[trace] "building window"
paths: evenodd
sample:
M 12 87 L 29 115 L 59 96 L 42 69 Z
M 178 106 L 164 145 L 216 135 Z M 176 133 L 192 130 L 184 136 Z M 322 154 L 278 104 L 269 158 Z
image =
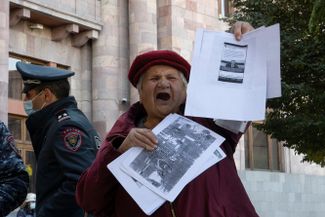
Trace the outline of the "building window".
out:
M 22 101 L 23 100 L 22 95 L 23 84 L 20 73 L 17 71 L 16 67 L 16 63 L 20 61 L 41 65 L 47 65 L 47 63 L 42 61 L 34 60 L 35 59 L 26 58 L 10 54 L 9 61 L 9 84 L 8 95 L 9 99 L 18 100 Z M 21 114 L 19 115 L 23 115 L 25 114 Z
M 13 99 L 22 100 L 22 90 L 23 86 L 21 77 L 17 70 L 15 64 L 20 60 L 15 58 L 10 57 L 9 60 L 9 81 L 10 87 L 8 90 L 8 97 Z
M 284 171 L 283 160 L 283 148 L 281 144 L 277 140 L 272 138 L 261 131 L 258 130 L 251 125 L 247 130 L 245 137 L 245 157 L 246 163 L 245 161 L 246 168 L 253 169 L 260 169 L 276 171 Z
M 8 118 L 8 127 L 13 135 L 15 139 L 16 145 L 23 160 L 25 164 L 30 178 L 30 182 L 29 191 L 31 192 L 35 192 L 36 176 L 36 161 L 32 146 L 30 140 L 30 138 L 25 126 L 26 117 L 17 116 L 13 115 L 9 115 Z

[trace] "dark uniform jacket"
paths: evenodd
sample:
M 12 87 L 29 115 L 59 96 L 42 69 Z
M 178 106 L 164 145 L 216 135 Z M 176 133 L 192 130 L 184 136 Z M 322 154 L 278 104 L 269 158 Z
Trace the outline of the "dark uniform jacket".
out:
M 22 160 L 18 154 L 15 146 L 13 137 L 7 128 L 4 123 L 0 122 L 0 216 L 5 216 L 12 210 L 19 206 L 25 199 L 29 182 L 29 178 Z
M 258 217 L 258 216 L 245 190 L 237 173 L 233 157 L 237 143 L 242 135 L 233 133 L 216 125 L 212 119 L 202 118 L 190 118 L 194 121 L 212 130 L 222 136 L 226 139 L 221 146 L 227 157 L 209 168 L 185 186 L 181 192 L 172 203 L 166 202 L 153 213 L 150 217 Z M 81 177 L 78 183 L 76 195 L 78 203 L 87 211 L 92 213 L 97 217 L 145 217 L 147 216 L 139 207 L 123 187 L 119 183 L 111 172 L 107 168 L 107 164 L 111 162 L 122 154 L 115 149 L 122 143 L 132 128 L 137 127 L 137 123 L 146 116 L 145 110 L 141 104 L 136 103 L 125 113 L 117 120 L 111 130 L 108 134 L 99 151 L 94 162 Z
M 74 97 L 66 97 L 53 103 L 41 110 L 36 112 L 29 116 L 26 123 L 29 132 L 36 156 L 37 161 L 36 188 L 37 199 L 36 204 L 36 216 L 41 217 L 79 217 L 83 216 L 83 210 L 76 205 L 75 196 L 75 187 L 81 173 L 91 164 L 94 159 L 100 143 L 99 136 L 85 115 L 77 108 L 77 104 Z

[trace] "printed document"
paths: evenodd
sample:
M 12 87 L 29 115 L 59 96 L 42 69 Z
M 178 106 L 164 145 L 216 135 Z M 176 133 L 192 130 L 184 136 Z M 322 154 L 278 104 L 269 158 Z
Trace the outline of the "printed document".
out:
M 279 25 L 275 25 L 270 27 L 263 27 L 243 35 L 241 41 L 236 41 L 233 34 L 222 32 L 215 32 L 201 29 L 197 31 L 190 78 L 187 91 L 187 98 L 185 110 L 185 115 L 190 116 L 206 117 L 215 119 L 241 121 L 263 120 L 265 117 L 265 106 L 267 98 L 277 97 L 281 95 L 280 76 Z
M 144 212 L 149 215 L 161 206 L 166 200 L 173 201 L 184 187 L 188 183 L 211 166 L 223 159 L 226 155 L 219 146 L 224 140 L 224 138 L 210 130 L 184 117 L 175 114 L 171 114 L 164 119 L 153 131 L 157 137 L 159 142 L 158 147 L 155 151 L 150 152 L 138 147 L 132 148 L 112 162 L 107 167 Z

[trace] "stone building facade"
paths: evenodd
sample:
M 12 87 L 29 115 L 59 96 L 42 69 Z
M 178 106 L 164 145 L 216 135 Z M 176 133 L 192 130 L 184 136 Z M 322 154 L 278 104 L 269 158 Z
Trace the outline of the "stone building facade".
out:
M 228 26 L 219 19 L 229 10 L 228 0 L 68 0 L 0 0 L 0 119 L 7 122 L 14 135 L 25 162 L 29 167 L 32 183 L 35 166 L 31 145 L 24 124 L 26 117 L 22 107 L 21 81 L 14 67 L 15 62 L 21 60 L 34 63 L 69 69 L 77 73 L 70 81 L 72 87 L 71 94 L 75 96 L 80 107 L 93 123 L 102 136 L 108 131 L 118 116 L 126 110 L 131 103 L 137 101 L 137 91 L 128 83 L 127 74 L 130 64 L 137 54 L 154 49 L 170 49 L 179 53 L 190 62 L 194 41 L 196 28 L 207 28 L 213 30 L 224 31 Z M 325 215 L 325 203 L 322 199 L 325 195 L 325 170 L 315 165 L 300 162 L 301 158 L 291 150 L 283 148 L 280 144 L 255 129 L 250 128 L 239 144 L 235 157 L 238 171 L 258 213 L 263 217 L 275 217 L 290 216 L 305 217 L 309 216 L 320 217 Z

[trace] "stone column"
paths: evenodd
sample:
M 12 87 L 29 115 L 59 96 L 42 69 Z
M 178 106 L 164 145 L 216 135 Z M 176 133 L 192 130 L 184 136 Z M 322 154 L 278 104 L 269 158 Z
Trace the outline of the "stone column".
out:
M 8 115 L 8 63 L 9 29 L 9 1 L 7 0 L 1 0 L 0 3 L 0 120 L 7 123 Z
M 172 50 L 172 2 L 169 0 L 157 0 L 157 8 L 158 6 L 157 13 L 157 19 L 158 37 L 157 35 L 158 41 L 158 47 L 159 49 L 163 49 Z M 179 2 L 184 2 L 185 4 L 184 0 Z
M 157 1 L 137 0 L 129 0 L 129 13 L 130 49 L 130 62 L 132 62 L 137 55 L 146 51 L 153 50 L 157 49 Z M 132 103 L 138 100 L 138 94 L 135 88 L 134 89 L 131 84 L 131 103 Z
M 129 23 L 129 19 L 128 0 L 120 0 L 119 3 L 120 7 L 119 8 L 119 27 L 118 31 L 119 37 L 119 82 L 118 93 L 119 99 L 118 97 L 119 107 L 120 113 L 121 113 L 127 110 L 130 104 L 130 88 L 127 76 L 129 68 L 130 63 L 129 62 L 129 27 L 128 29 Z
M 78 104 L 81 109 L 90 120 L 92 120 L 92 105 L 91 101 L 92 95 L 92 86 L 91 82 L 92 76 L 91 72 L 92 70 L 92 52 L 91 43 L 89 40 L 81 49 L 80 58 L 81 56 L 80 68 L 81 68 L 80 72 L 79 85 L 80 85 L 79 92 L 80 95 L 78 99 L 80 99 L 80 103 L 78 103 Z
M 121 89 L 125 88 L 120 81 L 124 80 L 125 82 L 126 70 L 128 67 L 128 40 L 126 40 L 128 33 L 126 24 L 127 4 L 127 0 L 101 0 L 101 12 L 103 28 L 98 39 L 93 42 L 93 63 L 92 68 L 93 72 L 92 77 L 92 115 L 93 123 L 100 134 L 104 136 L 110 129 L 120 114 L 125 109 L 124 106 L 120 106 L 122 101 L 121 98 L 124 92 L 129 92 Z

